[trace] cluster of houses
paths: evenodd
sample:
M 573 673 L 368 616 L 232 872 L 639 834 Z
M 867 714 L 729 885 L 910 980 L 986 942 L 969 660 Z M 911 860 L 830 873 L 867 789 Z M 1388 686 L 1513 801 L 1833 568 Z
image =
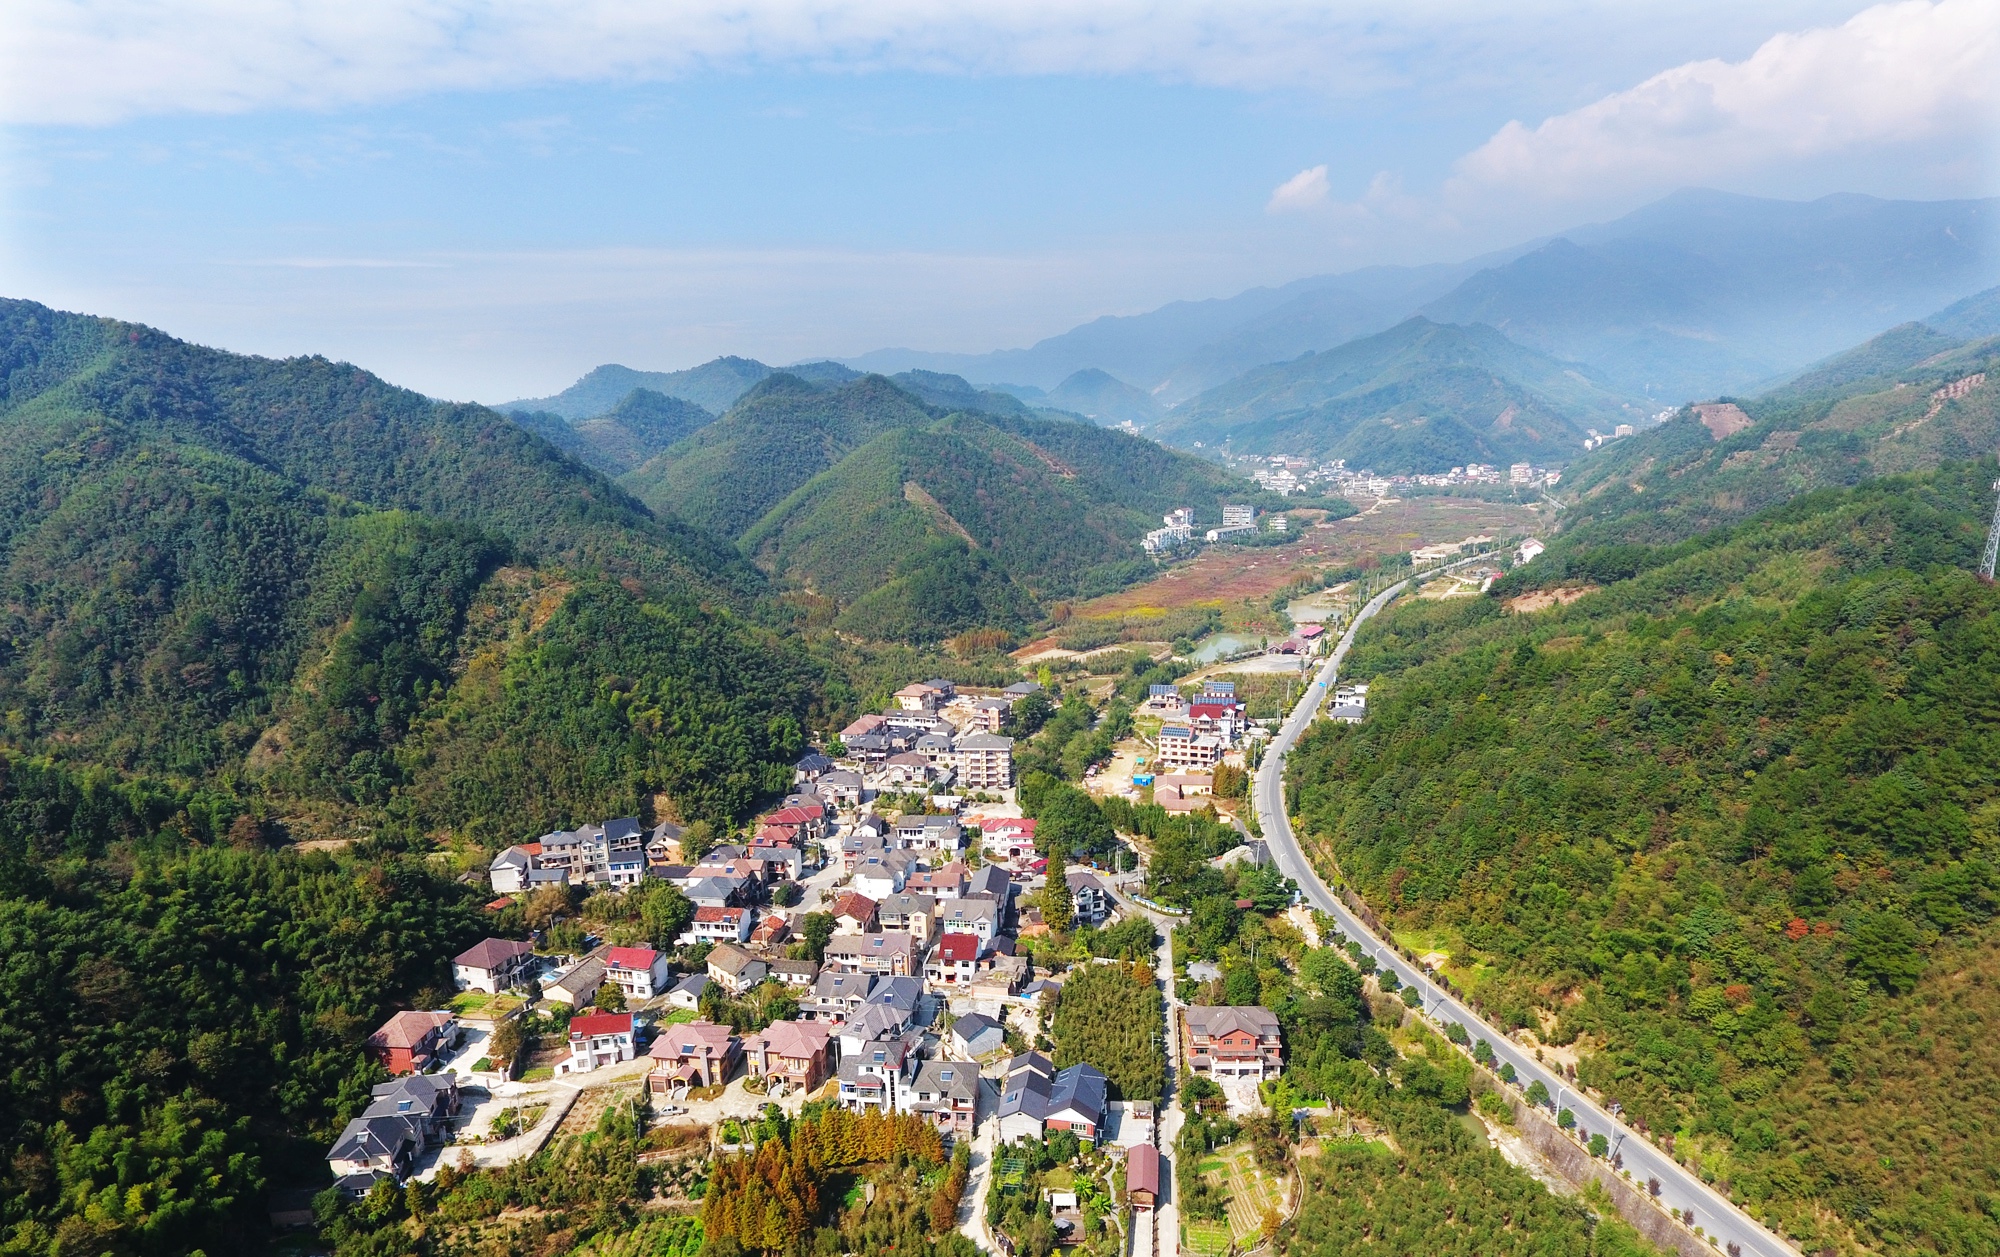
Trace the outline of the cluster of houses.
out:
M 1189 697 L 1172 684 L 1152 685 L 1142 711 L 1162 718 L 1154 764 L 1156 772 L 1183 773 L 1208 773 L 1231 751 L 1238 748 L 1248 736 L 1250 726 L 1244 703 L 1238 698 L 1233 681 L 1207 681 L 1200 693 Z
M 949 788 L 960 793 L 1005 791 L 1013 786 L 1013 740 L 999 732 L 1008 724 L 1014 706 L 1040 689 L 1032 682 L 1020 682 L 994 694 L 963 693 L 950 680 L 935 678 L 899 689 L 890 708 L 859 717 L 839 733 L 842 754 L 856 766 L 842 771 L 838 785 L 860 797 L 862 791 Z
M 998 732 L 1031 683 L 990 696 L 963 695 L 949 681 L 931 680 L 898 691 L 895 710 L 848 727 L 834 757 L 814 751 L 796 763 L 793 793 L 750 825 L 747 840 L 716 846 L 688 864 L 679 826 L 617 818 L 507 848 L 488 871 L 495 893 L 517 897 L 546 885 L 584 884 L 619 890 L 656 878 L 678 884 L 696 908 L 689 929 L 671 942 L 699 959 L 691 967 L 650 946 L 603 946 L 554 962 L 520 939 L 487 938 L 452 959 L 454 983 L 463 992 L 524 992 L 543 1005 L 569 1005 L 567 1050 L 553 1072 L 576 1076 L 643 1060 L 646 1093 L 667 1103 L 747 1074 L 767 1096 L 827 1089 L 847 1108 L 921 1114 L 950 1137 L 971 1136 L 978 1121 L 997 1119 L 1003 1141 L 1064 1130 L 1095 1143 L 1112 1122 L 1104 1075 L 1088 1063 L 1058 1069 L 1034 1051 L 1008 1057 L 1007 1012 L 1030 1006 L 1060 981 L 1033 981 L 1015 938 L 1044 928 L 1031 895 L 1047 874 L 1032 818 L 964 812 L 964 801 L 935 791 L 1011 788 L 1011 743 Z M 399 1180 L 446 1138 L 459 1105 L 459 1075 L 439 1070 L 461 1044 L 459 1021 L 449 1012 L 399 1011 L 368 1039 L 366 1050 L 393 1075 L 327 1154 L 344 1189 L 362 1192 L 383 1175 Z M 1192 1069 L 1220 1077 L 1266 1077 L 1281 1066 L 1275 1021 L 1261 1009 L 1191 1010 Z M 1231 748 L 1245 736 L 1243 706 L 1225 683 L 1193 697 L 1154 695 L 1156 705 L 1172 705 L 1190 746 Z M 700 1014 L 713 994 L 742 998 L 768 982 L 784 983 L 796 998 L 796 1016 L 743 1035 Z M 812 909 L 834 919 L 818 962 L 795 956 L 804 907 L 772 907 L 775 886 L 820 873 Z M 1113 889 L 1092 869 L 1064 872 L 1076 920 L 1101 925 L 1118 911 Z M 869 805 L 885 789 L 907 797 L 910 785 L 930 788 L 931 808 L 884 816 Z M 1203 799 L 1209 778 L 1190 773 L 1162 785 Z M 604 1011 L 599 993 L 608 986 L 624 994 L 625 1011 Z M 1157 1182 L 1157 1153 L 1131 1173 Z

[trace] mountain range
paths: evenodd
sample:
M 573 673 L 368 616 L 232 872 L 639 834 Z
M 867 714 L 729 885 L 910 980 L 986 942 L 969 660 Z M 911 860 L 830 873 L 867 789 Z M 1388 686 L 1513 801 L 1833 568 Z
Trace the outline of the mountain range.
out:
M 1683 409 L 1665 424 L 1608 445 L 1575 465 L 1564 485 L 1565 526 L 1535 578 L 1543 583 L 1562 579 L 1569 553 L 1615 545 L 1670 544 L 1816 490 L 1854 485 L 1868 479 L 1992 456 L 2000 446 L 2000 291 L 1994 289 L 1939 313 L 1938 320 L 1975 337 L 1949 335 L 1927 322 L 1906 323 L 1819 363 L 1754 398 L 1701 403 Z
M 807 672 L 741 618 L 767 582 L 733 547 L 667 511 L 656 511 L 513 421 L 483 407 L 438 403 L 323 357 L 275 361 L 208 350 L 137 325 L 0 301 L 0 736 L 25 752 L 252 791 L 295 832 L 339 831 L 360 816 L 376 832 L 406 832 L 503 812 L 526 827 L 662 796 L 687 817 L 739 815 L 790 761 L 808 702 Z
M 1208 301 L 1177 302 L 1143 315 L 1102 318 L 1028 348 L 973 355 L 891 350 L 785 368 L 810 383 L 843 383 L 862 371 L 892 373 L 901 386 L 935 404 L 1023 415 L 1047 409 L 1145 429 L 1166 441 L 1243 452 L 1339 456 L 1386 471 L 1434 471 L 1469 461 L 1564 461 L 1580 450 L 1584 428 L 1634 423 L 1690 400 L 1765 389 L 1816 360 L 1915 317 L 1944 334 L 1967 336 L 1952 320 L 1980 317 L 1974 292 L 2000 281 L 1999 200 L 1904 202 L 1846 194 L 1793 203 L 1691 189 L 1621 217 L 1455 264 L 1361 269 Z M 545 412 L 574 424 L 603 417 L 641 387 L 720 413 L 776 369 L 744 358 L 723 358 L 682 372 L 656 373 L 601 366 L 555 397 L 505 404 L 510 413 Z M 593 443 L 544 426 L 551 441 L 579 452 Z M 628 454 L 604 452 L 594 465 L 613 470 Z M 1939 310 L 1965 298 L 1960 315 Z
M 1332 348 L 1421 314 L 1438 322 L 1489 324 L 1522 344 L 1563 360 L 1587 363 L 1611 386 L 1667 405 L 1748 388 L 2000 280 L 2000 203 L 1992 199 L 1926 202 L 1890 201 L 1847 193 L 1799 203 L 1688 189 L 1619 218 L 1456 264 L 1373 268 L 1246 292 L 1227 300 L 1177 303 L 1137 316 L 1102 318 L 1024 349 L 972 355 L 885 349 L 849 360 L 859 368 L 890 371 L 918 366 L 954 372 L 979 385 L 1012 383 L 1048 389 L 1078 370 L 1094 366 L 1175 406 L 1260 365 Z
M 1235 452 L 1288 451 L 1335 458 L 1390 473 L 1424 472 L 1463 463 L 1562 462 L 1581 446 L 1587 430 L 1643 421 L 1646 411 L 1573 364 L 1561 363 L 1514 343 L 1488 326 L 1439 324 L 1419 315 L 1381 333 L 1326 351 L 1253 370 L 1173 410 L 1150 431 L 1160 439 L 1178 444 L 1228 445 Z
M 752 387 L 727 413 L 619 479 L 637 497 L 735 542 L 786 587 L 824 602 L 844 629 L 865 637 L 924 641 L 976 627 L 1020 628 L 1038 618 L 1045 602 L 1116 587 L 1151 570 L 1136 545 L 1142 533 L 1175 506 L 1194 506 L 1201 517 L 1217 520 L 1222 499 L 1244 499 L 1254 487 L 1208 462 L 1065 415 L 1034 412 L 1011 396 L 979 392 L 954 377 L 920 371 L 818 384 L 782 371 Z

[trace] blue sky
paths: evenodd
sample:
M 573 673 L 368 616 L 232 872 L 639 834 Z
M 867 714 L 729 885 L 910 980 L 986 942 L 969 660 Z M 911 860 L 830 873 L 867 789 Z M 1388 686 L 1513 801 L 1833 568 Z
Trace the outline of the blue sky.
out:
M 1093 317 L 1371 263 L 1453 259 L 1626 210 L 1690 183 L 1794 198 L 1847 190 L 1913 197 L 1988 195 L 1994 190 L 1996 0 L 1580 5 L 1390 5 L 889 3 L 555 0 L 536 5 L 445 0 L 268 6 L 194 0 L 165 15 L 117 0 L 26 0 L 4 40 L 0 293 L 150 322 L 192 339 L 260 354 L 327 353 L 438 395 L 493 400 L 552 391 L 601 361 L 670 369 L 730 351 L 782 362 L 895 345 L 973 351 L 1027 343 Z

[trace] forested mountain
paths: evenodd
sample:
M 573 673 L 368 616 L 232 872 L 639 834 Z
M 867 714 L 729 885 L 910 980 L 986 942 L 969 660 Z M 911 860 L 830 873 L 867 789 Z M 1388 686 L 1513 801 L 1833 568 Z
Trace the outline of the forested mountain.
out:
M 729 414 L 623 479 L 627 486 L 733 539 L 787 584 L 831 600 L 845 628 L 869 638 L 930 641 L 972 627 L 1018 628 L 1039 617 L 1043 600 L 1114 587 L 1148 569 L 1135 543 L 1168 509 L 1187 504 L 1213 519 L 1221 497 L 1250 491 L 1250 485 L 1207 463 L 1077 419 L 1042 416 L 1010 397 L 973 390 L 959 378 L 912 371 L 892 382 L 876 375 L 824 389 L 784 372 L 757 386 Z
M 1493 1018 L 1580 1049 L 1579 1075 L 1810 1252 L 1856 1237 L 1873 1252 L 1977 1252 L 2000 1246 L 2000 1223 L 1988 1208 L 2000 1129 L 1970 1117 L 1966 1099 L 1999 1088 L 2000 934 L 1990 922 L 1999 906 L 2000 594 L 1973 575 L 1990 507 L 1991 459 L 1804 496 L 1730 528 L 1645 552 L 1634 573 L 1566 606 L 1510 615 L 1511 577 L 1483 599 L 1409 605 L 1382 617 L 1357 642 L 1347 673 L 1373 681 L 1366 723 L 1319 726 L 1290 761 L 1290 786 L 1311 838 L 1398 932 L 1417 932 L 1453 956 L 1450 973 Z
M 781 373 L 757 385 L 719 420 L 623 478 L 622 483 L 644 501 L 678 513 L 720 536 L 735 539 L 792 491 L 883 431 L 926 421 L 932 414 L 921 401 L 878 376 L 835 388 L 820 388 L 796 376 Z
M 1341 459 L 1387 472 L 1433 472 L 1469 462 L 1564 461 L 1581 450 L 1586 430 L 1642 420 L 1645 412 L 1577 368 L 1514 344 L 1490 328 L 1450 326 L 1415 317 L 1385 332 L 1328 351 L 1257 369 L 1172 411 L 1150 431 L 1176 444 L 1228 444 L 1236 452 L 1290 452 Z
M 1053 406 L 1080 414 L 1107 426 L 1129 421 L 1138 427 L 1148 427 L 1164 413 L 1162 406 L 1148 393 L 1096 368 L 1088 368 L 1074 373 L 1047 394 L 1048 403 Z
M 650 389 L 635 388 L 607 413 L 589 418 L 569 421 L 549 411 L 509 411 L 515 421 L 591 467 L 613 477 L 627 473 L 714 420 L 716 416 L 694 404 Z
M 713 414 L 721 414 L 753 386 L 772 374 L 773 369 L 755 360 L 731 356 L 718 358 L 693 368 L 671 372 L 639 371 L 612 363 L 596 367 L 564 391 L 549 397 L 508 402 L 495 408 L 508 412 L 545 412 L 573 421 L 606 414 L 635 389 L 646 389 L 696 405 Z
M 719 610 L 762 584 L 735 550 L 636 500 L 491 410 L 433 403 L 339 363 L 243 358 L 184 344 L 145 328 L 12 302 L 0 309 L 0 704 L 6 741 L 15 748 L 243 791 L 242 808 L 306 829 L 456 824 L 474 815 L 456 796 L 484 789 L 488 816 L 527 826 L 616 803 L 629 811 L 656 791 L 684 801 L 689 815 L 741 813 L 795 748 L 810 693 L 804 676 Z M 543 738 L 565 743 L 565 771 L 520 777 Z M 648 698 L 629 677 L 701 678 Z M 511 726 L 478 713 L 512 706 Z M 715 736 L 740 722 L 742 738 Z
M 1111 589 L 1151 569 L 1135 545 L 1139 536 L 1176 505 L 1196 505 L 1206 518 L 1216 517 L 1219 498 L 1244 486 L 1208 464 L 1176 455 L 1153 443 L 1066 419 L 1008 419 L 959 413 L 883 433 L 789 495 L 743 536 L 743 547 L 774 574 L 843 605 L 842 626 L 869 637 L 924 640 L 983 625 L 1017 628 L 1038 617 L 1045 601 Z
M 1699 404 L 1654 429 L 1611 444 L 1574 466 L 1563 496 L 1571 503 L 1564 533 L 1547 557 L 1560 563 L 1571 549 L 1618 540 L 1661 541 L 1686 537 L 1817 487 L 1855 484 L 1871 476 L 1935 466 L 1940 460 L 1973 458 L 2000 448 L 2000 394 L 1994 386 L 2000 338 L 1961 343 L 1923 324 L 1907 324 L 1823 363 L 1757 399 Z

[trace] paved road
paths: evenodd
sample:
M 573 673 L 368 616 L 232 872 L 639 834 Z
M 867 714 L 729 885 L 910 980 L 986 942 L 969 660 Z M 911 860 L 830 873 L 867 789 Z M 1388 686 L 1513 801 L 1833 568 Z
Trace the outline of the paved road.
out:
M 1660 1204 L 1691 1212 L 1693 1221 L 1725 1252 L 1739 1251 L 1746 1257 L 1798 1257 L 1797 1251 L 1737 1209 L 1667 1155 L 1612 1117 L 1551 1068 L 1546 1067 L 1430 980 L 1418 966 L 1405 960 L 1355 916 L 1319 878 L 1296 842 L 1282 798 L 1284 758 L 1332 689 L 1357 628 L 1408 586 L 1407 580 L 1378 594 L 1356 617 L 1289 718 L 1274 737 L 1255 778 L 1253 795 L 1265 837 L 1284 872 L 1295 879 L 1313 905 L 1332 916 L 1348 936 L 1373 952 L 1378 965 L 1423 992 L 1423 1011 L 1442 1025 L 1454 1020 L 1464 1025 L 1474 1040 L 1485 1038 L 1501 1061 L 1513 1064 L 1523 1089 L 1539 1078 L 1560 1107 L 1570 1108 L 1582 1128 L 1606 1134 L 1637 1185 L 1656 1177 L 1662 1185 Z

